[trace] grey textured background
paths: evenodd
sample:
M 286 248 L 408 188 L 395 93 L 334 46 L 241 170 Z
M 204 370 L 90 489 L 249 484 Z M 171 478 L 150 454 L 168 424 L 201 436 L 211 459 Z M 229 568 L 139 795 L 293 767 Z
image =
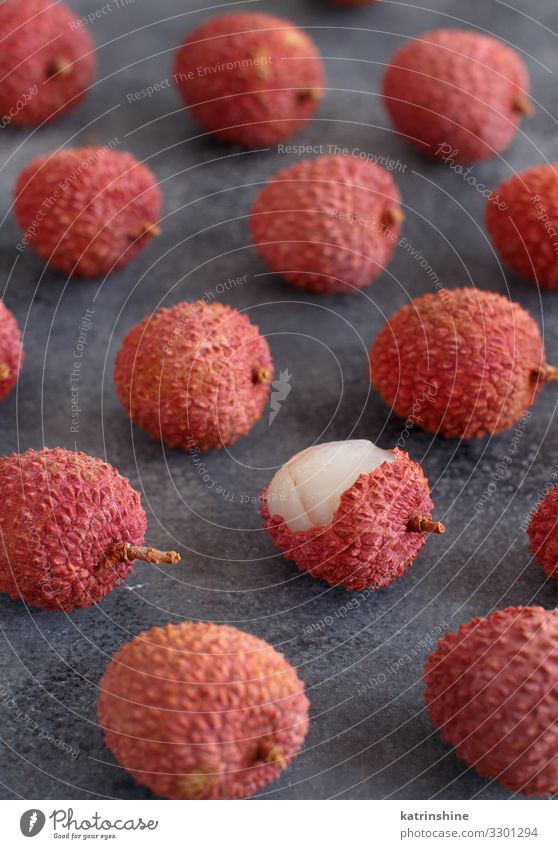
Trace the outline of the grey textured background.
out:
M 22 604 L 1 598 L 0 700 L 1 772 L 3 798 L 151 798 L 114 763 L 96 723 L 97 686 L 107 660 L 120 643 L 149 626 L 193 617 L 231 623 L 270 640 L 298 667 L 311 699 L 311 729 L 303 752 L 280 780 L 260 794 L 267 798 L 509 798 L 506 790 L 466 769 L 435 734 L 423 707 L 420 675 L 425 654 L 440 631 L 507 604 L 557 604 L 558 592 L 529 557 L 526 536 L 520 525 L 555 468 L 557 386 L 546 386 L 509 465 L 511 433 L 465 445 L 412 431 L 406 447 L 430 477 L 437 516 L 447 524 L 446 536 L 432 539 L 406 576 L 384 592 L 356 595 L 333 589 L 302 574 L 277 554 L 261 529 L 255 498 L 278 465 L 315 440 L 367 437 L 388 449 L 399 439 L 402 425 L 368 389 L 366 350 L 388 314 L 433 286 L 418 262 L 402 249 L 372 286 L 357 295 L 320 297 L 294 290 L 266 271 L 249 245 L 245 216 L 259 184 L 296 158 L 271 152 L 241 153 L 202 136 L 172 89 L 128 105 L 125 94 L 169 77 L 173 52 L 182 35 L 211 11 L 193 12 L 194 0 L 137 0 L 102 17 L 89 28 L 98 47 L 99 77 L 87 100 L 67 117 L 34 133 L 9 128 L 1 132 L 1 277 L 6 301 L 23 327 L 26 358 L 18 389 L 1 406 L 1 453 L 44 445 L 75 447 L 110 460 L 142 490 L 151 545 L 178 547 L 184 556 L 181 567 L 161 569 L 139 564 L 129 580 L 95 608 L 68 615 L 28 611 Z M 404 38 L 438 26 L 466 25 L 497 34 L 521 51 L 529 68 L 537 115 L 523 126 L 507 153 L 472 169 L 479 182 L 492 186 L 510 173 L 537 161 L 558 159 L 556 78 L 558 14 L 554 0 L 502 3 L 491 0 L 384 3 L 358 11 L 332 9 L 319 0 L 265 1 L 232 5 L 275 12 L 291 18 L 312 33 L 325 59 L 329 90 L 317 117 L 293 141 L 299 144 L 337 144 L 392 157 L 403 165 L 394 174 L 407 207 L 404 234 L 448 286 L 468 284 L 508 293 L 537 317 L 551 358 L 558 359 L 558 295 L 542 292 L 499 267 L 482 227 L 483 196 L 447 167 L 420 158 L 391 129 L 378 94 L 383 64 Z M 246 275 L 246 281 L 218 297 L 249 314 L 268 337 L 277 367 L 292 372 L 292 391 L 271 428 L 264 419 L 234 448 L 204 457 L 213 487 L 206 486 L 188 455 L 163 450 L 130 426 L 114 395 L 111 374 L 114 354 L 128 326 L 158 306 L 204 295 L 228 279 Z M 44 268 L 30 250 L 17 256 L 18 232 L 9 206 L 17 171 L 33 157 L 61 145 L 106 142 L 114 138 L 155 170 L 164 191 L 164 233 L 133 263 L 104 282 L 70 281 Z M 88 307 L 95 311 L 84 357 L 79 435 L 71 434 L 69 378 L 81 316 Z M 98 0 L 73 0 L 72 6 L 82 15 L 103 6 Z M 74 758 L 46 739 L 49 735 L 80 751 Z M 489 486 L 491 491 L 482 511 L 475 507 Z

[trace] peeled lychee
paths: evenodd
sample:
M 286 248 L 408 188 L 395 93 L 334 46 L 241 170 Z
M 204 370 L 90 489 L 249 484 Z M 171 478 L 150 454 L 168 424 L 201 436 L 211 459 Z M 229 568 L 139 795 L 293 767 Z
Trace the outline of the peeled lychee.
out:
M 288 20 L 257 12 L 235 12 L 212 17 L 192 32 L 179 49 L 175 61 L 174 78 L 185 102 L 200 125 L 222 141 L 239 144 L 249 148 L 263 147 L 274 144 L 294 134 L 313 116 L 322 97 L 324 82 L 323 68 L 317 48 L 307 34 Z
M 159 796 L 171 799 L 237 799 L 249 796 L 278 777 L 300 750 L 308 728 L 308 700 L 295 670 L 280 653 L 263 640 L 232 627 L 198 622 L 183 622 L 159 628 L 155 627 L 121 646 L 109 664 L 100 685 L 99 717 L 107 745 L 122 766 Z
M 546 363 L 542 340 L 536 323 L 523 308 L 496 293 L 464 288 L 420 296 L 393 314 L 376 339 L 370 351 L 372 383 L 388 406 L 414 426 L 449 437 L 471 438 L 497 433 L 511 426 L 523 416 L 536 397 L 543 383 L 558 379 L 558 370 Z
M 403 217 L 398 189 L 387 171 L 369 161 L 351 156 L 333 155 L 302 161 L 276 174 L 258 194 L 251 212 L 250 223 L 253 242 L 267 266 L 297 287 L 325 293 L 353 291 L 370 283 L 386 266 L 397 242 Z
M 522 118 L 532 114 L 532 107 L 528 97 L 528 74 L 520 56 L 498 39 L 472 31 L 453 29 L 438 29 L 406 42 L 393 56 L 384 76 L 383 89 L 385 105 L 397 129 L 419 150 L 434 157 L 466 162 L 484 159 L 505 149 L 511 141 Z
M 0 114 L 0 119 L 4 125 L 34 126 L 46 120 L 56 118 L 78 105 L 92 81 L 95 70 L 94 46 L 87 30 L 64 3 L 54 3 L 50 0 L 4 0 L 0 5 Z
M 0 300 L 0 401 L 4 399 L 15 385 L 23 359 L 23 353 L 21 343 L 21 335 L 15 318 Z
M 204 450 L 230 445 L 248 433 L 261 416 L 268 398 L 273 375 L 273 366 L 267 342 L 246 316 L 225 305 L 198 301 L 192 304 L 182 302 L 171 308 L 164 308 L 146 317 L 129 331 L 116 357 L 114 375 L 117 394 L 133 422 L 145 430 L 150 438 L 163 441 L 167 446 L 185 451 Z
M 530 541 L 530 550 L 538 561 L 543 567 L 548 576 L 558 581 L 558 483 L 547 492 L 532 514 L 528 528 L 528 533 Z
M 547 611 L 541 607 L 509 607 L 501 611 L 494 611 L 484 618 L 478 617 L 443 637 L 427 659 L 424 676 L 426 686 L 425 699 L 431 719 L 440 728 L 442 739 L 455 748 L 456 754 L 485 777 L 498 780 L 508 789 L 530 797 L 558 793 L 558 749 L 557 745 L 558 687 L 558 610 Z
M 161 197 L 155 176 L 130 154 L 105 148 L 69 148 L 35 159 L 20 173 L 15 190 L 15 215 L 24 234 L 21 245 L 29 244 L 45 262 L 69 275 L 88 277 L 104 275 L 126 264 L 139 253 L 159 230 L 157 224 L 161 211 Z
M 384 451 L 365 439 L 315 445 L 297 454 L 277 472 L 261 497 L 264 526 L 277 548 L 301 570 L 332 585 L 358 591 L 385 587 L 404 573 L 425 545 L 427 532 L 444 533 L 444 526 L 431 519 L 432 502 L 428 482 L 419 465 L 398 449 Z
M 174 552 L 163 553 L 143 546 L 147 518 L 140 504 L 140 496 L 112 466 L 80 452 L 46 448 L 0 458 L 0 591 L 33 606 L 49 610 L 69 611 L 97 603 L 128 575 L 136 558 L 152 563 L 175 563 L 181 558 Z
M 558 164 L 535 166 L 505 181 L 493 191 L 486 207 L 486 224 L 492 243 L 505 262 L 517 273 L 548 289 L 558 289 Z

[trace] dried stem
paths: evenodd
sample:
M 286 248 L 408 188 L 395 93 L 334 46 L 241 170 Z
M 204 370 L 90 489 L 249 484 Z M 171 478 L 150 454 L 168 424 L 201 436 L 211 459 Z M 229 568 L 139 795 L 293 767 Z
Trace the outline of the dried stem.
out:
M 180 561 L 180 555 L 173 551 L 165 552 L 146 546 L 136 546 L 126 542 L 122 543 L 115 543 L 109 548 L 106 557 L 108 561 L 122 560 L 131 562 L 135 560 L 141 560 L 156 565 L 166 563 L 174 565 Z
M 73 63 L 64 57 L 55 57 L 49 64 L 47 68 L 47 78 L 51 79 L 56 76 L 66 76 L 70 71 Z
M 391 207 L 384 210 L 381 216 L 381 226 L 389 229 L 402 223 L 405 217 L 403 211 L 397 207 Z
M 550 382 L 558 379 L 558 367 L 545 363 L 535 374 L 538 381 L 543 382 Z
M 421 514 L 415 514 L 409 521 L 407 529 L 412 532 L 418 532 L 439 534 L 443 534 L 445 531 L 445 526 L 440 522 L 435 521 L 428 517 Z
M 0 363 L 0 381 L 4 381 L 10 377 L 11 371 L 8 365 L 4 363 Z
M 524 117 L 530 118 L 535 114 L 535 110 L 529 98 L 525 94 L 521 93 L 516 96 L 516 97 L 513 103 L 513 108 L 515 112 Z
M 253 382 L 257 384 L 266 384 L 270 382 L 271 376 L 271 370 L 267 367 L 255 367 L 253 371 Z

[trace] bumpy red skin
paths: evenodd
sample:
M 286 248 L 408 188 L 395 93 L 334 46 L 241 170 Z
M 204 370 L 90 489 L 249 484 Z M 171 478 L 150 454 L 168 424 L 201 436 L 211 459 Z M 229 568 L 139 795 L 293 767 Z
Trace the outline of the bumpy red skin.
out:
M 530 550 L 538 561 L 543 567 L 548 576 L 558 581 L 558 483 L 548 491 L 544 498 L 538 505 L 531 517 L 528 529 L 528 534 L 530 541 Z
M 308 704 L 303 685 L 292 666 L 269 643 L 231 627 L 200 623 L 183 622 L 161 628 L 155 627 L 122 646 L 108 666 L 100 685 L 99 712 L 100 723 L 106 733 L 106 743 L 122 766 L 157 795 L 170 799 L 237 799 L 249 796 L 279 776 L 301 748 L 308 726 Z M 274 760 L 274 749 L 281 759 L 267 764 L 266 759 Z
M 0 53 L 0 118 L 6 125 L 33 126 L 60 116 L 78 105 L 93 80 L 95 68 L 94 46 L 86 28 L 77 24 L 77 18 L 66 5 L 48 0 L 6 0 L 0 4 L 0 42 L 2 46 Z M 57 63 L 62 63 L 63 69 L 56 73 Z
M 3 379 L 0 373 L 0 401 L 6 397 L 15 385 L 23 359 L 23 353 L 21 343 L 21 335 L 15 318 L 0 300 L 0 368 L 3 374 L 6 369 L 7 375 Z
M 70 276 L 91 277 L 105 275 L 125 265 L 143 249 L 153 236 L 150 230 L 157 223 L 161 212 L 161 196 L 155 176 L 130 154 L 101 148 L 76 148 L 63 150 L 34 160 L 20 173 L 15 190 L 15 216 L 24 234 L 22 245 L 30 244 L 40 257 L 51 266 Z
M 337 155 L 302 161 L 276 174 L 257 195 L 250 217 L 252 240 L 267 266 L 297 287 L 323 293 L 353 292 L 370 283 L 386 266 L 398 241 L 402 216 L 399 192 L 389 173 L 379 166 L 356 157 Z
M 516 105 L 526 102 L 529 83 L 526 69 L 518 54 L 498 40 L 472 31 L 452 29 L 442 29 L 427 33 L 406 43 L 394 54 L 385 74 L 383 84 L 384 102 L 396 128 L 416 147 L 424 153 L 436 157 L 447 157 L 460 162 L 482 160 L 505 149 L 511 141 L 527 106 Z
M 263 13 L 241 12 L 212 17 L 189 35 L 177 53 L 174 68 L 175 81 L 185 102 L 200 125 L 222 141 L 252 148 L 272 145 L 296 133 L 314 114 L 322 97 L 324 78 L 321 60 L 315 44 L 303 31 L 287 20 Z M 233 68 L 217 69 L 232 62 Z
M 391 317 L 375 340 L 370 352 L 372 383 L 386 403 L 402 418 L 411 419 L 414 425 L 447 437 L 473 438 L 497 433 L 513 425 L 532 404 L 541 386 L 538 374 L 545 361 L 543 346 L 537 324 L 524 309 L 498 294 L 467 288 L 420 296 L 399 310 Z
M 80 452 L 46 448 L 0 458 L 0 538 L 0 591 L 41 609 L 69 611 L 97 603 L 127 576 L 134 564 L 120 561 L 106 562 L 106 554 L 111 544 L 121 542 L 139 545 L 143 544 L 146 522 L 139 495 L 112 466 Z
M 433 723 L 440 728 L 442 738 L 455 748 L 456 753 L 483 776 L 498 780 L 508 789 L 530 797 L 558 793 L 558 731 L 556 725 L 558 710 L 558 610 L 546 610 L 540 607 L 510 607 L 462 625 L 457 633 L 446 634 L 427 658 L 424 675 L 426 704 Z
M 359 591 L 369 588 L 379 589 L 387 586 L 402 575 L 412 563 L 425 544 L 427 533 L 408 531 L 408 523 L 416 513 L 429 519 L 433 505 L 427 480 L 420 466 L 411 460 L 405 452 L 394 449 L 394 463 L 384 463 L 370 474 L 363 475 L 344 493 L 330 526 L 295 532 L 290 530 L 281 516 L 275 513 L 281 505 L 268 505 L 265 489 L 261 497 L 261 511 L 265 529 L 286 558 L 294 561 L 298 568 L 331 585 Z
M 273 366 L 267 342 L 246 316 L 225 305 L 199 301 L 192 304 L 182 302 L 146 317 L 129 331 L 116 357 L 114 375 L 117 394 L 133 422 L 145 430 L 151 439 L 162 440 L 167 446 L 185 451 L 216 449 L 231 444 L 246 435 L 262 414 L 269 395 L 273 372 Z M 262 369 L 267 372 L 265 379 L 258 381 L 257 374 Z
M 520 275 L 535 282 L 541 287 L 558 290 L 558 257 L 556 249 L 556 242 L 558 231 L 558 164 L 535 166 L 505 181 L 494 190 L 486 208 L 486 225 L 493 245 L 505 262 Z

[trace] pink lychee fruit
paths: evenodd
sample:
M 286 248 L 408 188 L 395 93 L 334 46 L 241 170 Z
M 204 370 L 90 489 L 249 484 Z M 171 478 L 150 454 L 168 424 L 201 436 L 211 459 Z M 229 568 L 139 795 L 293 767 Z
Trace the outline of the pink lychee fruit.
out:
M 547 576 L 558 581 L 558 484 L 554 484 L 546 493 L 532 514 L 527 530 L 530 541 L 530 550 L 538 561 L 543 567 Z
M 428 532 L 444 533 L 444 525 L 431 519 L 432 502 L 428 482 L 420 466 L 399 449 L 385 451 L 366 440 L 351 440 L 315 445 L 297 454 L 277 472 L 261 497 L 261 510 L 265 528 L 277 548 L 301 570 L 332 585 L 358 591 L 385 587 L 401 576 L 412 563 L 425 544 Z
M 0 5 L 0 118 L 4 123 L 22 126 L 35 126 L 46 120 L 57 118 L 79 104 L 93 79 L 95 70 L 94 46 L 85 26 L 64 3 L 47 0 L 4 0 Z
M 426 704 L 433 723 L 439 727 L 443 740 L 455 748 L 456 754 L 483 776 L 500 781 L 509 790 L 531 797 L 558 793 L 558 759 L 556 719 L 558 712 L 558 611 L 535 607 L 509 607 L 472 620 L 453 633 L 446 634 L 427 658 L 424 673 Z
M 29 244 L 46 263 L 70 276 L 91 277 L 104 275 L 123 266 L 136 256 L 159 231 L 157 223 L 161 212 L 161 197 L 156 179 L 149 169 L 137 161 L 131 154 L 103 147 L 64 149 L 34 160 L 20 173 L 15 190 L 15 215 L 23 234 L 22 245 Z
M 258 12 L 235 12 L 212 17 L 192 32 L 179 49 L 175 59 L 174 77 L 183 99 L 200 125 L 222 141 L 253 148 L 272 145 L 294 134 L 314 115 L 322 97 L 324 82 L 323 68 L 318 50 L 308 35 L 288 20 Z
M 23 360 L 23 353 L 21 341 L 21 335 L 15 317 L 0 300 L 0 401 L 6 397 L 15 385 Z
M 386 267 L 397 243 L 403 217 L 398 190 L 390 174 L 378 165 L 355 156 L 327 155 L 300 162 L 277 173 L 257 195 L 250 216 L 252 238 L 257 250 L 270 270 L 282 275 L 289 283 L 301 288 L 323 293 L 355 291 L 370 283 Z
M 503 182 L 493 190 L 486 208 L 486 225 L 493 245 L 502 258 L 512 269 L 525 278 L 532 280 L 540 286 L 554 290 L 558 289 L 558 252 L 557 245 L 558 223 L 558 164 L 534 166 Z
M 101 682 L 98 708 L 100 723 L 104 729 L 106 744 L 121 765 L 139 782 L 161 797 L 172 799 L 240 799 L 251 795 L 278 777 L 299 752 L 308 729 L 308 700 L 295 668 L 267 642 L 230 626 L 199 622 L 184 622 L 150 629 L 121 646 L 109 664 Z
M 0 540 L 0 592 L 42 609 L 69 611 L 97 603 L 129 574 L 136 558 L 152 563 L 175 563 L 181 558 L 174 552 L 162 552 L 143 546 L 147 519 L 140 503 L 140 496 L 112 466 L 88 455 L 60 448 L 44 449 L 0 457 Z
M 413 146 L 432 157 L 461 162 L 482 160 L 505 149 L 511 141 L 522 118 L 531 115 L 533 110 L 528 97 L 528 73 L 518 53 L 496 38 L 472 31 L 455 29 L 438 29 L 408 41 L 394 54 L 386 70 L 383 83 L 384 102 L 395 126 Z
M 274 371 L 268 344 L 246 315 L 217 302 L 198 301 L 192 304 L 183 301 L 171 308 L 160 309 L 131 328 L 116 356 L 114 378 L 118 396 L 133 422 L 145 430 L 151 439 L 161 440 L 168 446 L 186 451 L 214 449 L 231 444 L 247 434 L 261 416 L 269 396 Z

